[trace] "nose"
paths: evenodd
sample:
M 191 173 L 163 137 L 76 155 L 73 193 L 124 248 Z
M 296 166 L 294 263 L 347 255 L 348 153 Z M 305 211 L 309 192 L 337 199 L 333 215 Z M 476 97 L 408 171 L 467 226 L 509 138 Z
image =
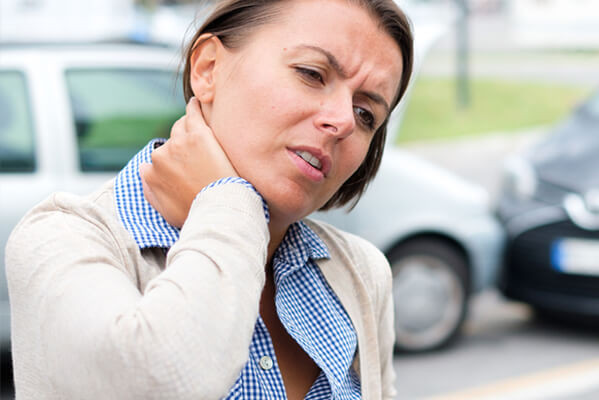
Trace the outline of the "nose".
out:
M 338 139 L 342 139 L 352 134 L 355 128 L 356 123 L 353 108 L 353 100 L 351 96 L 345 95 L 338 95 L 328 99 L 328 101 L 323 102 L 315 121 L 316 126 L 321 132 L 326 133 Z

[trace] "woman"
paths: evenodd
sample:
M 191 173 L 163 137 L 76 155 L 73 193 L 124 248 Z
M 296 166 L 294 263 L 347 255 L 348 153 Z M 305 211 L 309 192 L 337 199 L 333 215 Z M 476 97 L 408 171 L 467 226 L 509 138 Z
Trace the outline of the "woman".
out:
M 386 119 L 405 91 L 411 71 L 412 41 L 408 21 L 392 1 L 377 0 L 231 0 L 223 2 L 198 32 L 186 54 L 184 89 L 189 102 L 185 114 L 173 127 L 169 141 L 153 140 L 107 185 L 86 198 L 57 193 L 33 209 L 15 229 L 7 246 L 7 270 L 12 310 L 13 354 L 17 398 L 196 399 L 242 398 L 375 399 L 394 397 L 392 358 L 393 336 L 389 268 L 383 255 L 365 241 L 321 223 L 302 219 L 313 211 L 344 205 L 358 198 L 378 167 L 384 142 Z

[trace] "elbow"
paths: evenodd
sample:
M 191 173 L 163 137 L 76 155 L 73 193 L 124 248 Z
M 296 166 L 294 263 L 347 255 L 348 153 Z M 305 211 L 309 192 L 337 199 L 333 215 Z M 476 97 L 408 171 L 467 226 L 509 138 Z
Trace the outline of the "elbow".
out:
M 176 326 L 165 329 L 154 329 L 152 324 L 135 313 L 131 315 L 118 317 L 113 324 L 109 335 L 110 339 L 106 345 L 111 348 L 100 351 L 105 355 L 114 355 L 100 363 L 108 367 L 111 385 L 120 384 L 123 393 L 131 393 L 136 395 L 127 398 L 154 399 L 208 399 L 225 397 L 237 379 L 249 356 L 249 345 L 244 352 L 228 349 L 226 343 L 216 343 L 204 337 L 199 330 L 196 335 L 189 332 L 181 333 Z

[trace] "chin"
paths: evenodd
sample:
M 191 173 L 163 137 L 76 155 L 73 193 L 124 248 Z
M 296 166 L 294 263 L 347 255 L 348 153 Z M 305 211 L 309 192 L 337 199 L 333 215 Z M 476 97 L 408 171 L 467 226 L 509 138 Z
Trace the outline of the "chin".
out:
M 292 181 L 285 181 L 278 178 L 278 183 L 270 183 L 257 186 L 258 191 L 263 195 L 270 208 L 272 217 L 289 224 L 302 219 L 323 206 L 334 193 L 327 197 L 321 192 L 310 191 L 304 187 Z
M 277 202 L 272 202 L 268 204 L 271 209 L 271 214 L 273 218 L 278 218 L 279 220 L 283 220 L 290 224 L 299 220 L 300 220 L 310 214 L 314 211 L 314 207 L 308 207 L 304 204 L 295 204 L 299 202 L 285 202 L 281 203 Z
M 312 199 L 306 198 L 305 193 L 293 196 L 281 196 L 280 192 L 269 198 L 267 196 L 266 200 L 271 210 L 272 217 L 286 222 L 290 224 L 299 220 L 307 216 L 320 207 L 320 205 L 315 203 Z

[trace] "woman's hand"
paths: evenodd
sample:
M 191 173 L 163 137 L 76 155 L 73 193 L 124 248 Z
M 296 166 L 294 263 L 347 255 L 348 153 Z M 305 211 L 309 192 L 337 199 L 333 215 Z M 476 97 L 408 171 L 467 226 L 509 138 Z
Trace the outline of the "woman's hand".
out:
M 205 186 L 221 178 L 238 175 L 210 128 L 206 125 L 199 102 L 196 98 L 191 98 L 186 108 L 186 114 L 173 125 L 170 139 L 160 147 L 151 151 L 152 164 L 143 164 L 139 167 L 145 197 L 149 202 L 166 220 L 170 224 L 177 227 L 181 227 L 185 221 L 194 198 Z

